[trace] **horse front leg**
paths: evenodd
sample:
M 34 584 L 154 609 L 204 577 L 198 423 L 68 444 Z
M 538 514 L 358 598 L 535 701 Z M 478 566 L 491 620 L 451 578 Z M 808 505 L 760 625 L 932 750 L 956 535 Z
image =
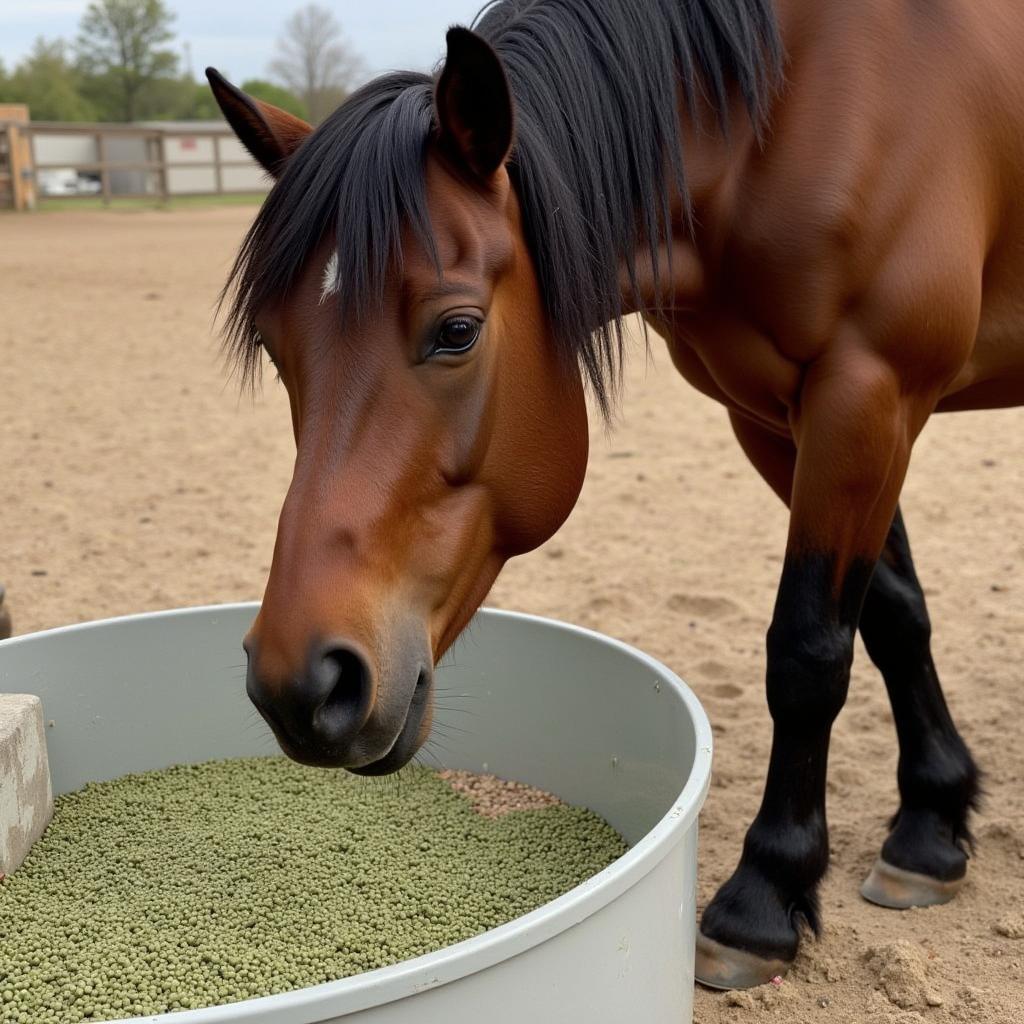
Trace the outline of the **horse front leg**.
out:
M 796 957 L 802 924 L 819 930 L 817 889 L 829 863 L 825 806 L 827 758 L 831 727 L 846 699 L 856 630 L 864 598 L 896 508 L 913 440 L 934 404 L 930 396 L 912 396 L 889 364 L 861 349 L 842 349 L 808 369 L 792 426 L 797 449 L 786 556 L 767 642 L 767 701 L 773 721 L 773 741 L 762 804 L 747 833 L 738 867 L 703 913 L 697 952 L 697 980 L 712 987 L 741 988 L 763 983 L 784 972 Z

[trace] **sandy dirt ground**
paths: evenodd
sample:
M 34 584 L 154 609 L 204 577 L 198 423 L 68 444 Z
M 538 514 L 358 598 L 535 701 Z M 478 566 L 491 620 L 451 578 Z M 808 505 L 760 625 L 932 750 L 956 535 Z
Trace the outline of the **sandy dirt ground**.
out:
M 226 208 L 188 212 L 62 213 L 0 217 L 0 567 L 18 632 L 140 610 L 260 597 L 269 563 L 278 509 L 289 478 L 292 446 L 284 389 L 269 383 L 262 399 L 240 399 L 222 372 L 211 325 L 214 300 L 252 209 Z M 835 732 L 828 792 L 833 864 L 823 892 L 826 925 L 822 941 L 807 943 L 794 970 L 780 986 L 724 995 L 698 991 L 695 1017 L 701 1024 L 822 1021 L 891 1024 L 965 1022 L 1015 1024 L 1024 1014 L 1024 410 L 937 417 L 920 441 L 904 497 L 905 514 L 935 624 L 935 656 L 955 715 L 987 774 L 987 806 L 975 824 L 980 846 L 963 893 L 947 907 L 899 913 L 868 906 L 856 894 L 896 805 L 896 741 L 880 678 L 859 647 L 850 698 Z M 678 671 L 699 694 L 715 727 L 714 783 L 702 818 L 700 892 L 702 905 L 733 869 L 745 826 L 757 808 L 768 753 L 769 721 L 763 698 L 763 641 L 780 569 L 786 525 L 784 510 L 743 460 L 721 409 L 686 387 L 656 344 L 650 360 L 636 348 L 619 423 L 610 435 L 595 417 L 592 461 L 583 497 L 571 520 L 545 548 L 508 566 L 490 602 L 586 624 L 643 647 Z

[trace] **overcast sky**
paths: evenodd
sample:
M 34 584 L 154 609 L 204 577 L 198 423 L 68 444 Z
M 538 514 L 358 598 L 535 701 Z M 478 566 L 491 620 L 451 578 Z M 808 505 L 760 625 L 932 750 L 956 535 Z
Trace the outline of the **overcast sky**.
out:
M 444 33 L 450 23 L 469 23 L 484 0 L 318 0 L 333 11 L 354 49 L 360 53 L 372 73 L 395 68 L 429 70 L 442 53 Z M 216 67 L 237 82 L 250 77 L 265 77 L 279 31 L 290 13 L 303 4 L 303 0 L 263 3 L 258 0 L 165 0 L 175 13 L 176 47 L 184 62 L 183 44 L 190 43 L 192 68 L 198 78 L 208 64 Z M 9 71 L 29 49 L 37 36 L 73 38 L 89 0 L 0 0 L 0 57 Z

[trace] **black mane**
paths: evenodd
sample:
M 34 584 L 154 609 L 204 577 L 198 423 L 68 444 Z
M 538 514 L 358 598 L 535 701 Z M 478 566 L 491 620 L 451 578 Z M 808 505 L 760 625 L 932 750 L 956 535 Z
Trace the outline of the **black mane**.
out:
M 503 61 L 516 105 L 516 140 L 509 165 L 548 314 L 563 353 L 579 360 L 603 408 L 621 361 L 621 265 L 635 276 L 634 251 L 646 245 L 654 255 L 667 230 L 671 194 L 687 195 L 677 105 L 680 86 L 690 109 L 705 95 L 725 129 L 729 87 L 736 83 L 756 128 L 762 129 L 781 66 L 781 47 L 770 0 L 492 0 L 477 18 L 474 29 L 491 43 Z M 386 272 L 402 260 L 400 237 L 406 223 L 430 253 L 435 252 L 423 182 L 425 150 L 434 128 L 432 77 L 410 71 L 381 76 L 356 92 L 308 138 L 288 163 L 245 238 L 228 283 L 235 293 L 227 317 L 227 344 L 249 380 L 261 364 L 254 315 L 263 304 L 285 294 L 328 229 L 336 231 L 341 316 L 361 316 L 381 302 Z

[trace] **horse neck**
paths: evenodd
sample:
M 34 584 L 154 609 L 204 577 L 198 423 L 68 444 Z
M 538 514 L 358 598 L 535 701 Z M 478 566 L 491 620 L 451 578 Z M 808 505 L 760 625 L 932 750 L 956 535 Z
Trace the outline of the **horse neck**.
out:
M 708 291 L 713 268 L 724 244 L 742 170 L 759 146 L 755 132 L 737 90 L 732 90 L 728 114 L 728 133 L 721 129 L 717 114 L 703 98 L 698 103 L 695 118 L 681 100 L 678 114 L 682 128 L 682 153 L 686 174 L 687 196 L 673 189 L 671 200 L 671 237 L 660 245 L 657 276 L 654 272 L 646 242 L 632 253 L 636 268 L 636 285 L 629 277 L 626 253 L 620 255 L 620 286 L 624 313 L 644 313 L 660 307 L 684 306 L 697 303 Z
M 673 191 L 671 211 L 672 231 L 670 239 L 660 247 L 658 279 L 662 306 L 693 306 L 709 295 L 715 272 L 735 220 L 737 200 L 746 169 L 768 141 L 759 141 L 737 86 L 730 85 L 725 132 L 721 129 L 719 116 L 704 94 L 697 96 L 693 115 L 681 94 L 677 106 L 688 197 Z M 822 34 L 822 21 L 835 16 L 834 6 L 847 0 L 773 0 L 786 62 L 787 80 L 799 76 L 806 52 Z M 627 273 L 626 254 L 621 254 L 620 283 L 624 313 L 643 313 L 659 307 L 659 294 L 645 245 L 635 251 L 639 297 Z M 769 128 L 775 119 L 775 109 L 784 99 L 784 86 L 772 99 L 767 121 Z

